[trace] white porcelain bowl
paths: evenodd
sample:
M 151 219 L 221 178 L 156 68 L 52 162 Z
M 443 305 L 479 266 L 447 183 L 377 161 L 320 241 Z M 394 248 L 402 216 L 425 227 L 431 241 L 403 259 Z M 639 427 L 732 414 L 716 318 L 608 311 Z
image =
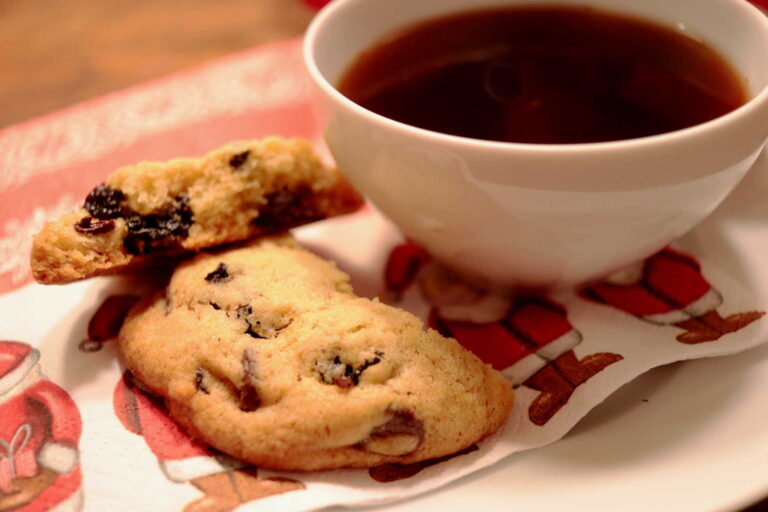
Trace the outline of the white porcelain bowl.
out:
M 589 5 L 611 11 L 632 14 L 666 23 L 707 42 L 728 59 L 745 78 L 752 98 L 746 105 L 713 121 L 670 133 L 624 141 L 586 144 L 548 145 L 493 142 L 448 135 L 417 128 L 380 116 L 352 102 L 336 90 L 335 84 L 358 55 L 395 29 L 443 14 L 488 6 L 552 3 L 533 0 L 335 0 L 318 14 L 305 36 L 305 61 L 317 89 L 326 140 L 337 162 L 356 187 L 397 224 L 405 236 L 423 245 L 437 258 L 466 273 L 504 286 L 553 287 L 582 282 L 605 274 L 655 252 L 693 227 L 718 205 L 751 167 L 768 137 L 768 18 L 743 0 L 557 0 L 562 5 Z

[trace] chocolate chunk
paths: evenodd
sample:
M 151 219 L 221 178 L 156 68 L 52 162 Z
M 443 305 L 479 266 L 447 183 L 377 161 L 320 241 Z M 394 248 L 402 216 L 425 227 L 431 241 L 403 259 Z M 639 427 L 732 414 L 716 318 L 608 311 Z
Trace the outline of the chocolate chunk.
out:
M 80 233 L 87 234 L 102 234 L 113 230 L 115 226 L 114 221 L 109 219 L 105 220 L 96 219 L 89 216 L 84 217 L 74 225 L 75 230 Z
M 85 200 L 84 207 L 94 218 L 104 220 L 116 218 L 122 216 L 122 203 L 126 196 L 120 190 L 112 188 L 105 184 L 100 184 L 90 191 Z
M 220 310 L 221 308 L 217 303 L 210 301 L 209 300 L 209 304 L 216 310 Z
M 243 370 L 243 384 L 238 388 L 239 394 L 238 398 L 240 411 L 248 412 L 255 411 L 261 405 L 261 401 L 257 387 L 257 363 L 255 355 L 251 349 L 246 349 L 243 353 L 241 362 Z
M 201 368 L 197 368 L 195 376 L 195 386 L 197 390 L 202 392 L 206 394 L 211 394 L 204 382 L 205 375 L 205 371 Z
M 375 453 L 394 456 L 401 456 L 416 451 L 424 440 L 424 426 L 422 421 L 416 417 L 412 411 L 405 409 L 395 409 L 391 408 L 387 411 L 392 415 L 388 421 L 373 428 L 368 437 L 357 446 L 360 448 Z
M 185 194 L 174 199 L 174 203 L 151 214 L 145 215 L 134 214 L 125 219 L 129 231 L 124 240 L 123 244 L 127 251 L 134 255 L 144 255 L 159 250 L 165 250 L 179 247 L 181 241 L 188 236 L 189 229 L 193 221 L 193 213 L 189 205 L 189 198 Z
M 281 189 L 272 192 L 266 195 L 266 204 L 259 213 L 259 216 L 252 221 L 253 224 L 267 231 L 284 229 L 305 222 L 322 218 L 315 209 L 313 198 L 314 194 L 311 188 L 307 186 L 300 186 L 293 190 Z
M 471 453 L 480 448 L 474 444 L 453 454 L 409 464 L 402 464 L 392 463 L 370 468 L 369 473 L 372 479 L 383 483 L 395 481 L 407 478 L 415 475 L 427 467 L 449 460 L 455 457 Z
M 215 270 L 206 275 L 205 280 L 213 283 L 218 284 L 226 282 L 232 278 L 228 272 L 226 264 L 221 261 Z
M 407 435 L 419 438 L 419 443 L 423 439 L 424 433 L 424 429 L 423 422 L 414 416 L 413 412 L 406 410 L 398 410 L 393 413 L 392 418 L 383 424 L 373 428 L 369 436 L 371 438 L 383 438 L 401 435 Z
M 231 156 L 229 161 L 229 165 L 234 168 L 238 168 L 244 164 L 248 158 L 250 154 L 250 150 L 247 150 L 240 153 Z
M 261 401 L 257 390 L 254 387 L 248 386 L 239 389 L 239 393 L 238 397 L 240 410 L 244 412 L 252 412 L 258 409 L 261 403 Z

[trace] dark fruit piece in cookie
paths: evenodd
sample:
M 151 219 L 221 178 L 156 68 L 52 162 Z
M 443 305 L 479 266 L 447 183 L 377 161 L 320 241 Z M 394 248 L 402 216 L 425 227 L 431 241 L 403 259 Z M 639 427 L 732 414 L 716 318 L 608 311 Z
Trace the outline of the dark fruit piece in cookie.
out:
M 120 217 L 122 213 L 122 203 L 126 196 L 119 190 L 113 188 L 105 184 L 100 184 L 90 191 L 85 200 L 84 207 L 94 218 L 104 220 Z
M 206 394 L 210 394 L 210 391 L 205 384 L 204 380 L 205 378 L 205 371 L 201 368 L 197 368 L 195 375 L 195 388 L 200 391 Z
M 123 243 L 129 253 L 135 255 L 145 255 L 154 251 L 176 248 L 180 246 L 180 242 L 188 236 L 190 227 L 194 221 L 192 211 L 189 205 L 189 199 L 185 194 L 174 199 L 174 203 L 159 211 L 146 215 L 132 215 L 126 219 L 128 231 Z
M 216 284 L 220 284 L 229 281 L 231 277 L 228 271 L 226 264 L 222 262 L 220 262 L 216 269 L 206 275 L 205 280 L 212 283 Z
M 282 226 L 315 220 L 321 218 L 311 204 L 312 190 L 305 186 L 289 190 L 281 189 L 266 195 L 266 208 L 251 222 L 255 225 L 268 231 L 278 230 Z
M 261 399 L 258 392 L 257 385 L 257 364 L 254 352 L 250 349 L 246 349 L 243 353 L 241 362 L 243 369 L 243 384 L 238 388 L 239 394 L 238 398 L 240 411 L 251 412 L 257 410 L 261 404 Z
M 90 234 L 92 235 L 105 233 L 113 230 L 115 227 L 114 221 L 110 219 L 104 220 L 97 219 L 93 217 L 87 216 L 79 220 L 74 226 L 76 231 L 83 234 Z
M 229 165 L 233 168 L 238 168 L 244 164 L 247 160 L 250 154 L 250 149 L 242 152 L 234 154 L 229 160 Z

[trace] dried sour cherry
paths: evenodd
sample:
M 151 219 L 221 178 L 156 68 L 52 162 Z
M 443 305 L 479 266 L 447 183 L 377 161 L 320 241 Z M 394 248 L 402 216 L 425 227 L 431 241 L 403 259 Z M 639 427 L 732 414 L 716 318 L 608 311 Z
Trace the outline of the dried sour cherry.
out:
M 313 193 L 309 186 L 300 186 L 293 190 L 281 189 L 271 192 L 265 196 L 266 204 L 252 223 L 256 226 L 268 231 L 279 229 L 298 224 L 302 222 L 320 219 L 321 217 L 315 209 L 312 201 Z
M 242 152 L 232 155 L 229 160 L 229 164 L 231 167 L 236 169 L 242 166 L 247 160 L 250 154 L 250 150 L 246 150 Z
M 122 203 L 126 197 L 122 191 L 113 188 L 105 184 L 100 184 L 90 191 L 85 200 L 84 207 L 90 214 L 94 218 L 102 220 L 113 219 L 122 216 Z
M 106 233 L 111 231 L 115 228 L 115 224 L 113 220 L 109 219 L 106 220 L 96 219 L 90 216 L 84 217 L 74 224 L 74 228 L 78 233 L 93 235 Z
M 227 266 L 224 262 L 220 262 L 216 269 L 211 272 L 205 276 L 205 280 L 212 283 L 216 284 L 220 284 L 228 281 L 231 279 L 231 275 L 228 272 Z
M 127 251 L 134 255 L 145 255 L 157 250 L 163 250 L 178 247 L 181 240 L 187 238 L 189 229 L 193 222 L 193 214 L 189 204 L 189 196 L 183 195 L 174 199 L 174 203 L 153 213 L 145 215 L 134 214 L 126 218 L 126 223 L 128 231 L 123 243 Z

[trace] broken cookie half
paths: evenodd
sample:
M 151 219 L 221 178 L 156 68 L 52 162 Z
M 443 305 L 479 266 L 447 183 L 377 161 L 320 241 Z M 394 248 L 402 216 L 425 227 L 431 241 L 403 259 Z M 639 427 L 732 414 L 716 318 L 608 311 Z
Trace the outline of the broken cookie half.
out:
M 287 470 L 314 470 L 344 467 L 371 467 L 389 463 L 408 464 L 456 453 L 497 430 L 504 422 L 513 403 L 513 392 L 507 380 L 452 339 L 441 336 L 408 312 L 352 294 L 348 276 L 331 263 L 301 248 L 290 236 L 263 238 L 245 247 L 199 255 L 177 267 L 166 289 L 134 306 L 119 335 L 119 350 L 124 363 L 142 383 L 165 398 L 172 416 L 192 435 L 219 450 L 259 466 Z
M 34 239 L 31 255 L 33 277 L 42 284 L 61 284 L 99 275 L 115 273 L 144 263 L 156 256 L 176 255 L 292 228 L 310 222 L 354 211 L 362 205 L 362 200 L 338 171 L 325 167 L 315 155 L 308 141 L 271 137 L 262 140 L 233 143 L 199 158 L 181 158 L 163 162 L 144 162 L 118 169 L 88 194 L 81 209 L 47 224 Z

